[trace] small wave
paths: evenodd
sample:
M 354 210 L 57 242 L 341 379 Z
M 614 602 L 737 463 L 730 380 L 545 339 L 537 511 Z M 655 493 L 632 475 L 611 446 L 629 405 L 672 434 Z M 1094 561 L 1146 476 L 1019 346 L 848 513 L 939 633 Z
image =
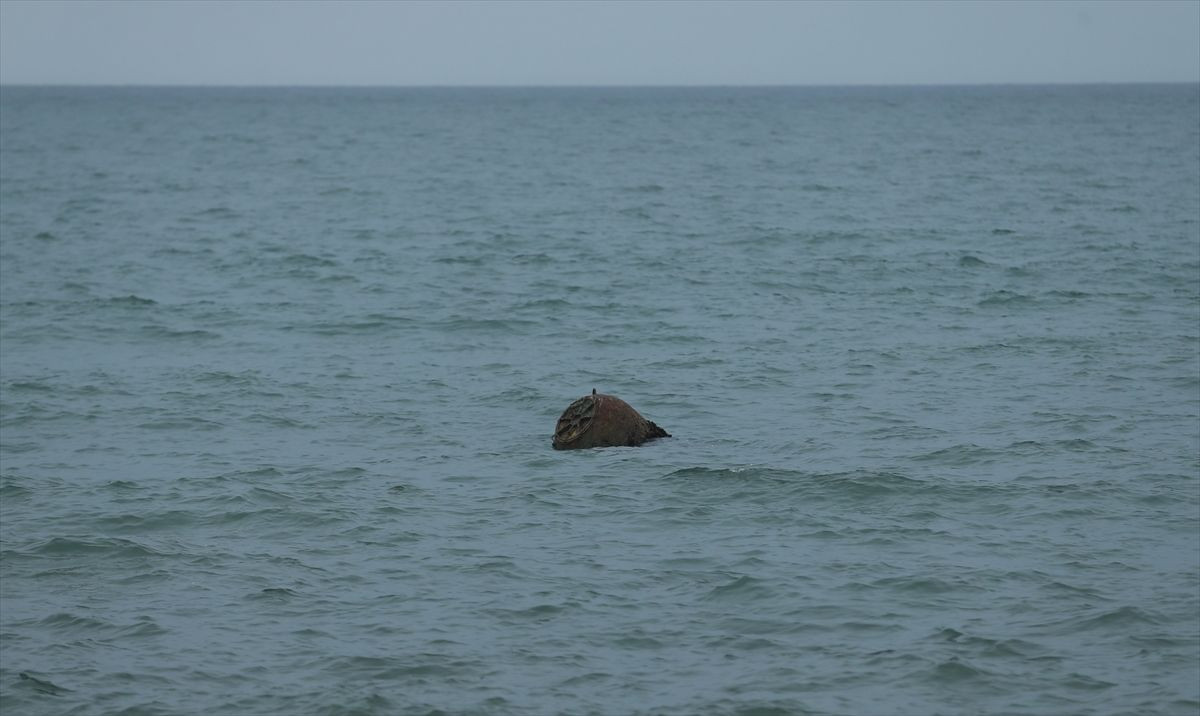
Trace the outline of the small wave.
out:
M 611 680 L 614 675 L 604 672 L 592 672 L 569 677 L 561 682 L 559 686 L 568 687 L 575 687 L 583 685 L 599 683 Z
M 659 193 L 665 191 L 665 187 L 656 183 L 648 183 L 630 187 L 625 190 L 635 193 Z
M 1110 450 L 1118 452 L 1127 452 L 1119 448 L 1103 448 L 1095 443 L 1086 439 L 1077 438 L 1075 439 L 1070 439 L 1055 441 L 1051 444 L 1058 448 L 1072 452 L 1084 452 L 1102 450 Z
M 19 554 L 56 557 L 66 555 L 105 555 L 113 557 L 158 557 L 167 554 L 130 539 L 115 538 L 54 537 L 30 545 L 18 551 Z
M 29 403 L 19 406 L 22 412 L 18 414 L 5 416 L 0 419 L 0 424 L 6 427 L 23 425 L 44 422 L 73 421 L 79 420 L 86 421 L 96 420 L 98 416 L 93 413 L 80 413 L 64 410 L 52 410 L 38 403 Z
M 53 614 L 42 619 L 37 623 L 41 626 L 66 631 L 91 630 L 102 630 L 115 628 L 111 623 L 92 618 L 79 616 L 64 612 Z
M 6 476 L 0 477 L 0 497 L 7 501 L 11 501 L 21 499 L 33 494 L 33 490 L 26 486 L 25 481 Z M 7 452 L 10 450 L 6 444 L 2 448 Z
M 99 303 L 116 306 L 143 307 L 157 305 L 157 301 L 132 294 L 100 300 Z
M 983 308 L 1000 307 L 1018 307 L 1032 304 L 1036 302 L 1035 299 L 1030 296 L 1006 290 L 1000 290 L 989 293 L 985 298 L 978 301 L 976 305 Z
M 649 636 L 637 634 L 632 634 L 616 638 L 612 643 L 617 647 L 625 649 L 646 650 L 658 650 L 668 646 L 664 642 Z
M 902 577 L 889 577 L 873 581 L 868 586 L 873 589 L 885 589 L 890 591 L 907 592 L 922 594 L 941 594 L 953 592 L 976 591 L 985 591 L 984 588 L 972 585 L 963 580 L 948 581 L 931 577 L 921 576 L 904 576 Z
M 336 261 L 321 257 L 303 253 L 293 253 L 285 256 L 279 261 L 282 265 L 294 267 L 318 267 L 331 268 L 339 265 Z
M 568 606 L 551 604 L 540 604 L 522 609 L 492 609 L 487 611 L 495 616 L 499 617 L 507 622 L 511 620 L 521 620 L 546 621 L 552 619 L 565 611 Z
M 38 693 L 53 696 L 59 695 L 70 690 L 60 686 L 46 679 L 36 677 L 26 672 L 20 672 L 19 677 L 21 684 L 26 685 Z
M 1053 661 L 1059 660 L 1063 657 L 1045 653 L 1046 649 L 1032 642 L 1019 639 L 1005 639 L 1001 640 L 981 639 L 983 647 L 980 653 L 980 657 L 991 658 L 1012 658 L 1024 660 L 1035 659 Z
M 367 474 L 367 470 L 363 468 L 354 466 L 331 470 L 324 473 L 325 476 L 331 478 L 358 478 Z
M 219 526 L 229 526 L 245 523 L 260 527 L 270 526 L 278 528 L 283 526 L 302 529 L 314 529 L 324 525 L 343 524 L 349 517 L 347 511 L 330 509 L 301 510 L 291 506 L 287 506 L 253 509 L 231 509 L 227 506 L 195 518 L 199 524 Z M 219 502 L 245 504 L 254 502 L 249 498 L 239 496 L 222 500 Z M 207 500 L 207 502 L 218 502 L 218 500 Z
M 510 258 L 512 263 L 524 265 L 548 265 L 553 263 L 557 260 L 550 254 L 540 253 L 532 253 L 518 254 Z
M 1042 585 L 1042 589 L 1052 594 L 1058 594 L 1070 596 L 1082 596 L 1101 601 L 1109 601 L 1102 591 L 1096 588 L 1076 586 L 1059 581 L 1052 581 Z
M 742 651 L 775 651 L 784 646 L 778 641 L 763 637 L 750 637 L 739 635 L 733 636 L 724 636 L 709 640 L 705 645 L 710 649 L 734 649 Z
M 751 466 L 747 467 L 722 469 L 697 467 L 677 470 L 663 477 L 669 481 L 685 481 L 694 494 L 700 494 L 697 490 L 761 487 L 764 498 L 773 499 L 772 490 L 781 489 L 811 496 L 832 499 L 850 498 L 861 499 L 899 492 L 924 490 L 932 487 L 925 482 L 894 473 L 863 471 L 839 473 L 807 473 L 798 471 Z
M 201 418 L 187 417 L 173 417 L 139 423 L 138 428 L 153 430 L 197 430 L 210 431 L 222 429 L 226 426 L 222 423 Z
M 136 513 L 109 515 L 96 518 L 95 524 L 107 531 L 113 531 L 125 533 L 139 533 L 156 530 L 171 530 L 191 524 L 194 520 L 194 513 L 184 510 L 170 510 L 163 512 L 151 514 Z
M 711 590 L 702 598 L 706 601 L 749 601 L 761 599 L 771 596 L 771 589 L 761 580 L 744 575 L 731 582 L 716 587 Z
M 385 320 L 380 318 L 373 318 L 368 317 L 367 320 L 357 321 L 334 321 L 284 326 L 282 330 L 300 330 L 323 336 L 334 336 L 372 333 L 413 322 L 408 319 Z
M 1076 299 L 1091 298 L 1094 294 L 1087 292 L 1075 290 L 1052 290 L 1045 293 L 1045 295 L 1059 298 Z
M 521 303 L 515 306 L 515 310 L 526 310 L 535 312 L 540 315 L 542 311 L 548 311 L 559 312 L 574 306 L 574 304 L 566 300 L 559 298 L 538 298 Z
M 251 601 L 286 602 L 301 595 L 292 589 L 280 587 L 274 587 L 272 588 L 264 588 L 257 592 L 247 595 L 247 599 Z
M 159 324 L 148 324 L 142 326 L 139 330 L 140 335 L 147 338 L 186 341 L 207 341 L 221 338 L 220 334 L 202 329 L 182 330 L 173 329 Z
M 39 626 L 75 636 L 89 635 L 97 639 L 135 638 L 157 636 L 168 632 L 149 617 L 141 617 L 132 623 L 124 626 L 105 621 L 64 612 L 60 612 L 44 618 L 38 622 Z
M 1089 631 L 1114 631 L 1126 635 L 1130 629 L 1151 625 L 1160 625 L 1163 620 L 1150 612 L 1131 606 L 1123 606 L 1118 608 L 1087 616 L 1072 618 L 1038 625 L 1055 634 L 1073 634 Z
M 1125 606 L 1093 616 L 1075 621 L 1078 629 L 1106 629 L 1112 627 L 1121 627 L 1140 624 L 1160 624 L 1162 619 L 1147 611 L 1131 606 Z
M 454 318 L 434 324 L 437 328 L 453 332 L 462 332 L 466 333 L 475 332 L 493 333 L 497 332 L 508 333 L 521 332 L 525 329 L 538 327 L 543 324 L 539 321 L 514 319 L 489 319 L 467 318 Z
M 334 659 L 327 667 L 330 671 L 343 676 L 365 676 L 384 681 L 432 676 L 443 677 L 466 677 L 481 664 L 472 660 L 450 659 L 443 655 L 425 653 L 401 657 L 353 656 Z
M 456 265 L 463 264 L 473 266 L 483 266 L 491 260 L 491 256 L 473 255 L 456 255 L 454 256 L 439 257 L 432 260 L 436 263 Z
M 268 415 L 260 413 L 254 413 L 246 418 L 246 422 L 264 424 L 273 427 L 295 429 L 308 429 L 314 427 L 313 425 L 287 416 L 279 415 Z
M 115 480 L 107 482 L 102 486 L 106 489 L 109 489 L 122 491 L 131 490 L 136 490 L 141 489 L 137 483 L 125 480 Z
M 940 683 L 956 683 L 985 677 L 991 675 L 987 671 L 955 658 L 942 662 L 924 675 L 927 680 Z
M 243 386 L 254 385 L 260 383 L 260 374 L 256 371 L 248 370 L 235 373 L 223 371 L 208 371 L 196 375 L 194 379 L 198 383 L 209 384 Z
M 1003 456 L 1004 452 L 971 444 L 961 444 L 913 456 L 913 460 L 951 466 L 960 466 L 990 463 Z
M 195 216 L 210 219 L 217 219 L 234 218 L 239 216 L 238 212 L 225 206 L 210 207 L 196 213 Z
M 1115 683 L 1101 680 L 1083 674 L 1075 673 L 1071 673 L 1061 683 L 1068 688 L 1087 691 L 1098 691 L 1108 689 L 1117 685 Z
M 55 392 L 56 388 L 46 383 L 35 381 L 17 381 L 6 384 L 6 389 L 10 391 L 20 392 L 49 393 Z

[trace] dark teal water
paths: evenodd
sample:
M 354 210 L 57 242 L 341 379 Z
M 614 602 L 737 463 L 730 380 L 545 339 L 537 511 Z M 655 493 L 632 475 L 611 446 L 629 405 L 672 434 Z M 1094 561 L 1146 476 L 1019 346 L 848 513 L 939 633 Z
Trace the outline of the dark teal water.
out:
M 2 88 L 0 96 L 0 708 L 4 714 L 1196 714 L 1200 706 L 1200 87 L 1151 85 L 1075 87 L 551 90 L 121 89 Z M 675 436 L 643 447 L 555 453 L 549 442 L 559 412 L 593 388 L 621 396 Z

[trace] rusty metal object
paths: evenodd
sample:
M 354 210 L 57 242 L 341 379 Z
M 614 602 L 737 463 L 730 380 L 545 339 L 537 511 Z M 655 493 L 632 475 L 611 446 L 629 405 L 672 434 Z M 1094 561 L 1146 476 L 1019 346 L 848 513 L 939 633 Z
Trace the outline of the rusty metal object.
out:
M 636 446 L 658 437 L 671 437 L 668 433 L 653 422 L 647 420 L 626 402 L 612 395 L 599 394 L 593 389 L 592 394 L 579 398 L 568 406 L 557 421 L 552 446 L 556 449 L 576 449 L 617 446 Z

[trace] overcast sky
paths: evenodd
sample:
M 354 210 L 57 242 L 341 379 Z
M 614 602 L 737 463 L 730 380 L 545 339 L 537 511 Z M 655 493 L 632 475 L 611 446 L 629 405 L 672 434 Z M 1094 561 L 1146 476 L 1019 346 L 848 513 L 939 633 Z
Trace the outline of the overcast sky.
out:
M 616 85 L 873 84 L 1200 81 L 1200 0 L 1068 2 L 685 2 L 355 2 L 312 0 L 301 2 L 38 0 L 0 0 L 0 83 L 79 84 L 354 85 Z

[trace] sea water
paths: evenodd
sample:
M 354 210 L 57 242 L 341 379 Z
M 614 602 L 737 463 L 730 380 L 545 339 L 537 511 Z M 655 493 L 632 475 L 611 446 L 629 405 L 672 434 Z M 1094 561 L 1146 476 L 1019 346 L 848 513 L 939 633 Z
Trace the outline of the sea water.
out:
M 1027 87 L 515 89 L 2 88 L 0 96 L 0 707 L 3 714 L 833 714 L 1196 714 L 1200 706 L 1200 86 L 1180 85 Z M 559 412 L 592 389 L 618 395 L 674 436 L 639 447 L 557 452 L 549 444 Z

